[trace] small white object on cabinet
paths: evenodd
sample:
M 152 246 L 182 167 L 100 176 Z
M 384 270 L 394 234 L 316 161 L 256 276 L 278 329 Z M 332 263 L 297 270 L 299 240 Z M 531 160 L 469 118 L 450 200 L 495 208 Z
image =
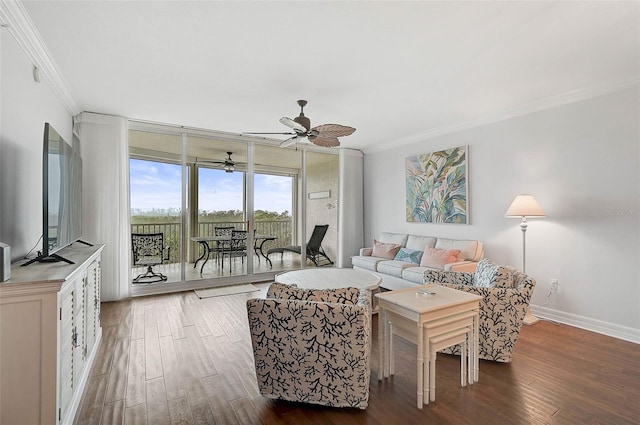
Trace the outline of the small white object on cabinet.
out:
M 39 424 L 72 424 L 102 335 L 100 323 L 100 262 L 103 245 L 91 247 L 76 243 L 60 251 L 60 255 L 73 261 L 76 264 L 56 263 L 35 263 L 25 267 L 13 266 L 11 279 L 0 284 L 0 399 L 0 425 L 20 423 Z

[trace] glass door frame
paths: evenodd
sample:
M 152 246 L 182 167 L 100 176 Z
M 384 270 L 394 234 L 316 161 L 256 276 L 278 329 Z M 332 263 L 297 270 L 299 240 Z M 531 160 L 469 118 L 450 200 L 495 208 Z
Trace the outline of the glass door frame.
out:
M 187 153 L 187 142 L 189 136 L 209 138 L 241 144 L 247 148 L 247 169 L 244 175 L 245 216 L 248 222 L 248 246 L 253 247 L 253 234 L 255 214 L 255 149 L 256 145 L 264 145 L 280 149 L 275 141 L 259 140 L 241 135 L 140 121 L 130 120 L 129 131 L 140 131 L 167 135 L 182 136 L 181 157 L 179 162 L 182 166 L 182 208 L 181 217 L 182 237 L 180 241 L 181 261 L 181 281 L 157 285 L 137 286 L 131 285 L 131 292 L 133 296 L 167 292 L 174 292 L 214 286 L 256 281 L 256 279 L 268 281 L 282 270 L 253 274 L 253 263 L 248 261 L 247 274 L 209 279 L 185 280 L 185 269 L 188 265 L 190 237 L 194 230 L 194 214 L 197 218 L 198 186 L 197 165 L 189 160 Z M 292 230 L 294 238 L 300 240 L 302 252 L 306 252 L 306 155 L 307 151 L 338 155 L 329 151 L 318 149 L 302 149 L 299 178 L 293 178 L 292 195 L 292 209 L 291 213 L 293 221 Z M 306 261 L 302 260 L 300 266 L 304 269 Z M 151 159 L 142 155 L 139 159 Z

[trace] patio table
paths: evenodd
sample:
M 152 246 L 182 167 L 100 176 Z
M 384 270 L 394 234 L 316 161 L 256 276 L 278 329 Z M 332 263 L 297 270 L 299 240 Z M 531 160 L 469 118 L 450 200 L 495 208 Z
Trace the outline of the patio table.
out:
M 192 241 L 197 242 L 203 247 L 203 252 L 194 263 L 194 268 L 196 268 L 198 261 L 203 260 L 200 273 L 202 273 L 205 265 L 209 259 L 211 249 L 210 242 L 214 242 L 217 244 L 223 242 L 231 242 L 233 237 L 224 235 L 225 236 L 195 236 L 190 238 Z M 263 257 L 268 263 L 270 267 L 272 267 L 272 263 L 263 250 L 264 244 L 268 241 L 276 240 L 277 236 L 256 234 L 254 237 L 254 251 L 258 258 Z M 224 262 L 224 255 L 222 260 Z M 224 263 L 222 265 L 224 268 Z

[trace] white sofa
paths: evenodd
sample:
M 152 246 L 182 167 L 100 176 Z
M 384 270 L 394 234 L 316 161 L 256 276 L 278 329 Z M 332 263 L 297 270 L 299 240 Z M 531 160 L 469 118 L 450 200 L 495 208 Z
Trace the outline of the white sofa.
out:
M 443 265 L 443 271 L 475 272 L 479 260 L 483 258 L 483 247 L 482 242 L 475 240 L 460 240 L 408 234 L 384 232 L 376 240 L 383 243 L 390 243 L 399 245 L 410 250 L 424 251 L 427 247 L 444 250 L 460 250 L 457 261 Z M 430 267 L 425 267 L 410 262 L 372 256 L 373 247 L 360 248 L 360 255 L 351 257 L 353 269 L 367 270 L 377 273 L 383 280 L 380 286 L 385 289 L 394 290 L 423 284 L 425 271 L 434 269 Z

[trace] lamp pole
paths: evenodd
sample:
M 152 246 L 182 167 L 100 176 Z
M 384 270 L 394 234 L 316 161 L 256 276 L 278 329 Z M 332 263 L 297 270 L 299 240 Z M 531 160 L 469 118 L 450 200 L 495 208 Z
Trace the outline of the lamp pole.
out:
M 528 226 L 527 217 L 546 217 L 546 214 L 532 195 L 528 194 L 524 194 L 516 196 L 505 214 L 505 217 L 512 218 L 521 218 L 520 227 L 522 231 L 522 273 L 526 273 L 526 231 Z M 531 312 L 530 307 L 528 307 L 526 315 L 523 322 L 528 325 L 535 324 L 538 320 Z
M 528 226 L 526 218 L 526 216 L 522 216 L 521 220 L 520 227 L 522 231 L 522 251 L 523 255 L 522 260 L 522 272 L 526 274 L 525 264 L 526 266 L 526 231 Z

